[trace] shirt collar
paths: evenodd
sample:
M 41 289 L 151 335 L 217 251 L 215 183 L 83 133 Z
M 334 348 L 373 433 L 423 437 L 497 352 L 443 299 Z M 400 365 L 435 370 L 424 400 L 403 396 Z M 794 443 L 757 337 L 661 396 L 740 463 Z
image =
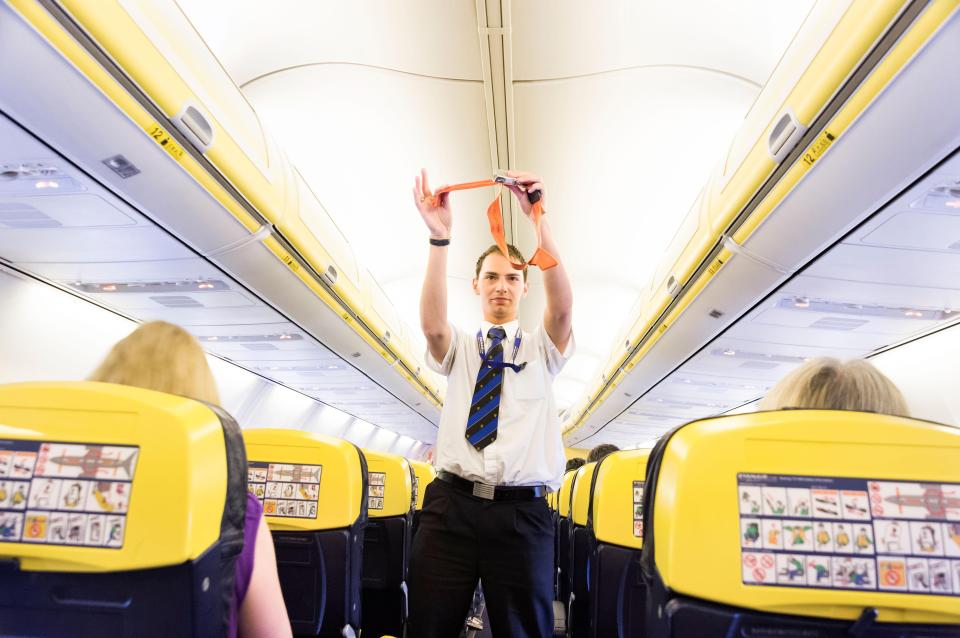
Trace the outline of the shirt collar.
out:
M 519 323 L 518 320 L 514 320 L 505 324 L 498 324 L 504 329 L 508 339 L 513 339 L 517 331 Z M 481 333 L 485 339 L 489 331 L 493 326 L 498 325 L 482 320 L 481 323 Z

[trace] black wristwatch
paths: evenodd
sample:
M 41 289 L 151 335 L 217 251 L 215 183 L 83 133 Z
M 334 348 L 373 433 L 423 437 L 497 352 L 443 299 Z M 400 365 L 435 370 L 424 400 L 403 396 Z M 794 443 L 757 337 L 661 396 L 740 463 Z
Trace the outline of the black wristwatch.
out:
M 444 239 L 440 239 L 430 238 L 429 241 L 431 245 L 436 246 L 447 246 L 451 243 L 449 238 Z

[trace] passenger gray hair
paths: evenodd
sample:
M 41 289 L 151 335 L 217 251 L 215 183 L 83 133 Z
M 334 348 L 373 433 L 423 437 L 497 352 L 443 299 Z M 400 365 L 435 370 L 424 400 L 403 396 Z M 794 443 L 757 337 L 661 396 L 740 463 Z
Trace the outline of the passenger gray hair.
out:
M 797 408 L 850 410 L 880 413 L 901 416 L 910 416 L 905 399 L 894 383 L 867 361 L 858 359 L 842 362 L 836 359 L 824 357 L 810 360 L 782 378 L 760 402 L 760 410 L 772 410 Z

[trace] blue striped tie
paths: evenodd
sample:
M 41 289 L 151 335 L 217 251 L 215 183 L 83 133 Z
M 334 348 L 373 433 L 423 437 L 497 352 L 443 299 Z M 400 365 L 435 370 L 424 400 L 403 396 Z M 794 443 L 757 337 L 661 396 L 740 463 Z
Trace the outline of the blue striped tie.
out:
M 486 359 L 486 365 L 482 365 L 478 373 L 466 429 L 466 439 L 479 451 L 497 439 L 498 416 L 503 377 L 503 367 L 494 364 L 503 364 L 503 341 L 506 336 L 505 329 L 493 326 L 486 335 L 493 341 Z

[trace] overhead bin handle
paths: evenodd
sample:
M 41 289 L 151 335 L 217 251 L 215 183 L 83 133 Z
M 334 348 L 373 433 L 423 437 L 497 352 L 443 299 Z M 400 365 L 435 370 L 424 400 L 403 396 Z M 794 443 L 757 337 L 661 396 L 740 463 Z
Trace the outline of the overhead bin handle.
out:
M 214 130 L 209 120 L 196 105 L 186 102 L 171 122 L 202 153 L 206 153 L 212 146 L 214 139 Z
M 777 163 L 781 163 L 796 146 L 808 128 L 798 120 L 792 109 L 788 107 L 780 116 L 772 128 L 768 137 L 768 151 L 773 160 Z

